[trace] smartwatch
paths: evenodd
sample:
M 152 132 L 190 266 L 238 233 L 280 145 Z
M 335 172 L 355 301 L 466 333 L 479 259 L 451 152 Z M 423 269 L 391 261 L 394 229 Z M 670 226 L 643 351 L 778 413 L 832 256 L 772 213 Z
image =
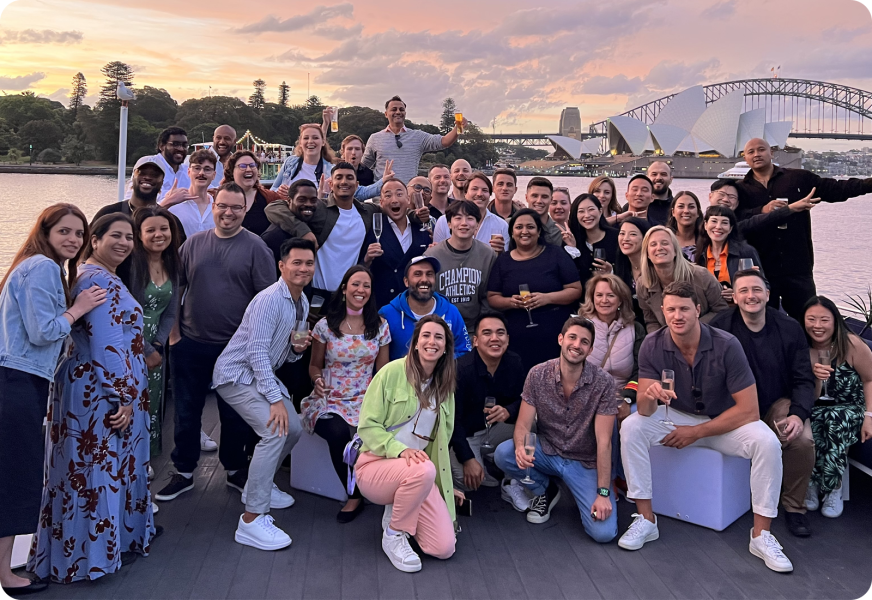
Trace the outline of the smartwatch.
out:
M 597 489 L 597 494 L 600 496 L 605 497 L 609 497 L 610 495 L 609 489 L 604 487 L 601 487 Z

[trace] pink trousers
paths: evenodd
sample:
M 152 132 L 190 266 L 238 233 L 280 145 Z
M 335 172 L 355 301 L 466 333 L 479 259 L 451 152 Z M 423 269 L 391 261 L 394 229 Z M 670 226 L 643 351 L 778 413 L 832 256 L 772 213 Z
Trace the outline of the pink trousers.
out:
M 382 505 L 393 504 L 390 528 L 396 531 L 403 531 L 415 537 L 420 547 L 426 554 L 442 559 L 450 558 L 455 550 L 455 536 L 453 524 L 444 499 L 435 483 L 436 469 L 431 461 L 407 464 L 404 458 L 389 459 L 367 452 L 360 456 L 355 466 L 357 485 L 364 496 L 372 502 Z

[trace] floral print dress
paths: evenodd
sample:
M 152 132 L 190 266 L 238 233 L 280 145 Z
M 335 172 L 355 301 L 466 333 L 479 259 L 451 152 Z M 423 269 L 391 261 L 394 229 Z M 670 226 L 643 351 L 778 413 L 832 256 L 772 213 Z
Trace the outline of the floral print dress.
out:
M 309 433 L 313 433 L 315 424 L 324 414 L 338 414 L 350 425 L 356 427 L 358 423 L 361 403 L 373 376 L 374 366 L 380 347 L 388 345 L 392 341 L 387 321 L 382 322 L 377 336 L 369 341 L 362 335 L 343 334 L 340 338 L 329 329 L 326 319 L 322 318 L 315 326 L 312 334 L 314 340 L 325 344 L 325 370 L 330 370 L 332 390 L 326 400 L 313 394 L 301 401 L 301 416 L 304 427 Z
M 149 456 L 149 408 L 146 371 L 143 352 L 143 317 L 141 308 L 117 276 L 100 267 L 87 264 L 80 267 L 78 280 L 73 291 L 74 296 L 95 284 L 107 290 L 106 302 L 75 323 L 71 335 L 73 346 L 58 368 L 49 410 L 46 449 L 45 481 L 38 528 L 34 536 L 27 570 L 55 582 L 66 583 L 87 579 L 93 580 L 121 569 L 121 552 L 132 551 L 146 555 L 155 531 L 147 475 Z M 109 427 L 110 412 L 120 404 L 134 407 L 131 425 L 120 434 Z
M 143 336 L 147 342 L 152 343 L 157 335 L 160 324 L 161 316 L 168 307 L 173 298 L 173 288 L 172 281 L 168 280 L 161 286 L 157 286 L 154 282 L 149 281 L 145 291 L 143 310 Z M 163 401 L 165 360 L 155 368 L 148 370 L 148 386 L 150 429 L 150 457 L 158 456 L 161 452 L 162 443 L 161 426 L 161 417 Z

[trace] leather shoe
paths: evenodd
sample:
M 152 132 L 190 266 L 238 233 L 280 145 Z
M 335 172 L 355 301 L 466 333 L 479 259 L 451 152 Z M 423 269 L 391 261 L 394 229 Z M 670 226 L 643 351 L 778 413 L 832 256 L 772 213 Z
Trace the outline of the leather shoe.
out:
M 785 511 L 785 516 L 788 529 L 793 536 L 800 537 L 811 537 L 811 530 L 808 518 L 804 513 L 789 512 Z
M 2 587 L 2 591 L 7 595 L 13 598 L 15 598 L 43 591 L 48 588 L 48 582 L 43 580 L 33 579 L 27 586 L 6 588 L 8 587 Z
M 350 511 L 339 511 L 337 514 L 337 521 L 342 524 L 348 523 L 352 521 L 364 510 L 365 504 L 364 500 L 361 498 L 357 506 L 354 510 Z

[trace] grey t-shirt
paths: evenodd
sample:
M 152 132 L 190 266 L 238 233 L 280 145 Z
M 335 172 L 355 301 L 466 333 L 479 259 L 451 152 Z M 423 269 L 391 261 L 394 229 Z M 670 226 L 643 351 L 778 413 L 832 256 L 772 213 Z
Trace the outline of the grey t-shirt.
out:
M 246 308 L 255 295 L 275 282 L 276 278 L 272 252 L 261 238 L 243 228 L 238 234 L 230 238 L 220 238 L 211 230 L 200 232 L 189 238 L 180 249 L 181 267 L 180 280 L 185 289 L 180 320 L 180 331 L 183 336 L 202 343 L 227 344 L 240 324 Z
M 433 256 L 440 262 L 441 270 L 437 275 L 436 290 L 451 301 L 457 308 L 464 320 L 468 331 L 472 330 L 483 309 L 490 310 L 486 300 L 488 276 L 497 257 L 490 246 L 474 239 L 470 250 L 463 252 L 450 247 L 448 239 L 425 251 L 424 256 Z

